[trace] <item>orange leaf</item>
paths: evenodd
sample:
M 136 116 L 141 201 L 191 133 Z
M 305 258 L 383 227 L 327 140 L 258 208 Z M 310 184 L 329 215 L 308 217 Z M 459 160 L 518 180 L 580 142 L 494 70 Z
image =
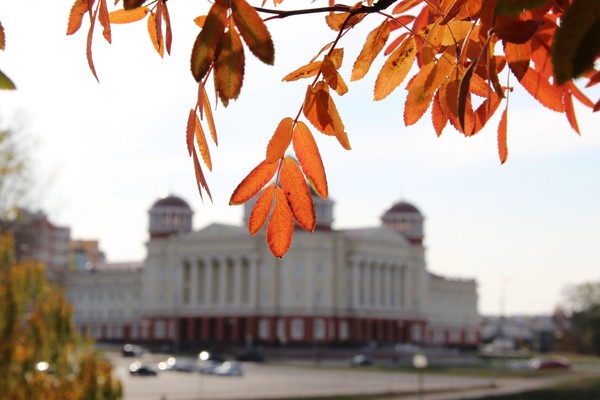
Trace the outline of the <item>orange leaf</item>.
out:
M 498 148 L 500 160 L 503 165 L 506 160 L 508 155 L 507 142 L 507 109 L 504 109 L 502 113 L 498 128 Z
M 436 133 L 438 137 L 441 136 L 443 130 L 448 122 L 448 118 L 445 114 L 444 110 L 441 105 L 440 102 L 439 89 L 435 95 L 433 99 L 432 110 L 432 122 Z
M 482 103 L 478 107 L 474 114 L 474 125 L 473 129 L 472 134 L 478 133 L 485 125 L 491 117 L 496 111 L 501 102 L 501 98 L 494 92 L 492 92 L 489 97 Z
M 433 93 L 430 89 L 432 79 L 430 77 L 435 65 L 434 63 L 430 63 L 423 66 L 411 81 L 410 87 L 405 101 L 404 116 L 405 125 L 408 126 L 415 124 L 425 113 L 429 107 Z
M 155 49 L 160 56 L 163 57 L 164 51 L 163 41 L 159 39 L 158 34 L 156 30 L 156 17 L 154 13 L 150 13 L 147 23 L 148 32 L 152 43 Z
M 546 107 L 557 112 L 564 112 L 564 106 L 562 102 L 562 98 L 561 89 L 551 84 L 538 73 L 538 72 L 531 68 L 529 68 L 520 81 L 521 85 L 539 102 Z
M 394 7 L 394 8 L 392 12 L 394 14 L 400 14 L 418 5 L 424 1 L 425 0 L 404 0 L 400 2 Z
M 111 30 L 108 10 L 106 4 L 106 0 L 100 0 L 99 11 L 99 20 L 103 28 L 103 35 L 107 42 L 111 44 Z
M 501 16 L 497 16 L 494 24 L 493 33 L 505 42 L 509 42 L 519 44 L 527 43 L 535 34 L 541 26 L 541 21 L 531 20 L 523 21 Z
M 387 47 L 384 52 L 384 55 L 387 56 L 393 52 L 404 40 L 409 34 L 409 32 L 404 32 L 390 43 Z
M 287 117 L 281 120 L 268 144 L 266 154 L 266 162 L 275 162 L 284 156 L 285 152 L 289 146 L 292 138 L 293 126 L 293 118 Z
M 334 103 L 329 94 L 327 85 L 322 81 L 320 81 L 314 86 L 309 86 L 306 93 L 303 110 L 304 114 L 314 127 L 323 133 L 332 136 L 338 132 L 343 132 L 344 128 Z
M 303 174 L 295 160 L 289 157 L 285 157 L 281 171 L 280 180 L 281 186 L 291 207 L 292 212 L 299 226 L 310 232 L 314 230 L 316 223 L 316 219 L 312 197 Z
M 330 87 L 334 90 L 341 96 L 348 92 L 348 88 L 340 74 L 338 72 L 335 65 L 330 57 L 326 55 L 323 60 L 321 67 L 321 71 L 325 80 Z
M 274 46 L 268 29 L 256 10 L 248 4 L 246 0 L 231 0 L 230 4 L 232 8 L 232 15 L 236 25 L 242 37 L 249 48 L 254 55 L 263 62 L 269 65 L 273 65 L 274 61 Z
M 275 193 L 275 202 L 267 228 L 267 234 L 266 238 L 270 250 L 274 256 L 281 258 L 285 255 L 291 245 L 294 227 L 293 220 L 293 215 L 285 195 L 282 189 L 276 186 Z
M 201 199 L 202 197 L 202 187 L 206 191 L 212 201 L 212 197 L 204 176 L 203 172 L 200 165 L 196 151 L 195 152 L 195 148 L 192 153 L 194 165 L 196 179 L 199 192 Z
M 528 70 L 531 57 L 531 47 L 530 43 L 518 44 L 508 42 L 504 42 L 504 48 L 505 56 L 510 69 L 517 78 L 520 81 Z
M 248 226 L 250 235 L 255 235 L 264 225 L 273 205 L 276 185 L 272 184 L 265 188 L 258 198 L 252 209 L 248 222 Z
M 228 101 L 232 99 L 236 99 L 239 95 L 242 87 L 244 73 L 245 61 L 243 47 L 241 40 L 235 29 L 230 25 L 230 29 L 225 33 L 221 43 L 221 48 L 215 62 L 215 86 L 220 98 L 224 105 L 227 105 Z
M 172 39 L 172 32 L 170 18 L 168 10 L 166 1 L 162 1 L 163 7 L 163 11 L 162 15 L 165 22 L 165 30 L 166 28 L 165 37 L 165 44 L 168 55 L 171 51 Z
M 212 164 L 209 150 L 205 135 L 203 129 L 199 120 L 196 114 L 194 112 L 195 120 L 194 131 L 195 133 L 196 141 L 204 162 L 208 168 L 208 169 L 212 171 Z
M 414 36 L 411 36 L 403 42 L 401 46 L 394 51 L 387 59 L 377 77 L 374 90 L 374 100 L 381 100 L 385 98 L 403 82 L 411 67 L 415 59 L 416 45 Z
M 234 191 L 230 199 L 229 205 L 239 205 L 244 203 L 256 195 L 275 174 L 280 163 L 270 163 L 265 160 L 258 164 L 241 182 Z
M 4 29 L 1 23 L 0 24 L 0 50 L 5 50 L 5 34 Z
M 450 21 L 446 26 L 448 27 L 445 31 L 442 39 L 441 44 L 445 46 L 449 46 L 458 43 L 460 43 L 468 37 L 477 37 L 479 32 L 479 27 L 471 21 Z
M 567 118 L 571 126 L 575 131 L 576 133 L 580 135 L 580 132 L 577 121 L 570 91 L 566 90 L 562 90 L 562 100 Z
M 348 12 L 343 12 L 341 13 L 332 13 L 328 14 L 325 18 L 327 24 L 332 30 L 337 31 L 341 31 L 342 27 L 346 28 L 350 28 L 358 24 L 367 14 L 356 14 L 350 17 Z
M 298 159 L 303 171 L 309 182 L 315 191 L 321 198 L 328 198 L 328 186 L 325 171 L 319 151 L 313 136 L 308 127 L 301 121 L 298 122 L 294 129 L 292 141 L 295 153 Z
M 203 100 L 202 103 L 202 108 L 204 112 L 213 141 L 216 145 L 218 144 L 216 128 L 212 111 L 210 107 L 210 102 L 207 93 L 203 84 L 200 84 L 202 91 Z
M 321 61 L 315 61 L 303 66 L 288 74 L 281 80 L 286 81 L 295 81 L 304 78 L 308 78 L 316 75 L 320 71 L 321 65 Z
M 114 24 L 123 24 L 135 22 L 143 19 L 151 11 L 146 7 L 140 7 L 133 9 L 129 10 L 121 9 L 110 12 L 109 15 L 110 22 Z
M 201 28 L 203 28 L 207 16 L 206 15 L 202 15 L 200 16 L 199 16 L 194 19 L 194 23 L 200 27 Z
M 196 114 L 194 109 L 190 109 L 188 120 L 186 126 L 186 143 L 189 155 L 192 156 L 192 152 L 194 151 L 194 138 L 195 132 Z
M 87 0 L 75 0 L 70 12 L 68 22 L 67 31 L 67 35 L 72 35 L 80 29 L 82 22 L 84 14 L 89 10 Z
M 97 8 L 93 16 L 90 21 L 90 26 L 88 32 L 86 43 L 86 56 L 88 63 L 89 67 L 97 81 L 99 81 L 95 68 L 93 61 L 92 52 L 92 43 L 93 35 L 97 13 Z
M 191 70 L 193 75 L 197 82 L 200 82 L 205 76 L 214 60 L 216 54 L 221 42 L 226 25 L 227 14 L 228 10 L 225 0 L 216 0 L 210 9 L 203 27 L 196 39 L 192 50 L 191 61 Z
M 355 81 L 363 78 L 369 70 L 374 60 L 384 47 L 389 37 L 390 33 L 389 23 L 385 19 L 382 24 L 377 28 L 371 31 L 367 37 L 366 41 L 360 53 L 353 66 L 351 77 L 351 81 Z

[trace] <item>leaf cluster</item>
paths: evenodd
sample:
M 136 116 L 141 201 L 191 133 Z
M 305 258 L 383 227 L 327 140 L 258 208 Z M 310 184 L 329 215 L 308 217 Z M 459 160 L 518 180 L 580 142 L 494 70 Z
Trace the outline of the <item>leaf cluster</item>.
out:
M 196 105 L 189 111 L 186 135 L 187 146 L 194 165 L 200 194 L 210 193 L 199 159 L 211 171 L 212 165 L 202 122 L 207 125 L 216 146 L 216 129 L 206 88 L 212 75 L 215 95 L 225 107 L 240 95 L 244 79 L 245 45 L 256 58 L 269 65 L 274 63 L 275 50 L 266 22 L 303 14 L 325 14 L 324 22 L 332 31 L 332 37 L 309 62 L 286 75 L 284 81 L 310 80 L 296 116 L 282 118 L 267 147 L 265 159 L 253 169 L 234 191 L 230 204 L 242 204 L 260 193 L 253 210 L 249 228 L 251 234 L 258 232 L 267 220 L 267 241 L 272 252 L 281 258 L 290 246 L 295 223 L 309 231 L 314 229 L 314 211 L 309 186 L 321 197 L 327 197 L 327 181 L 318 147 L 309 127 L 336 139 L 344 149 L 351 150 L 349 137 L 335 101 L 349 91 L 349 86 L 339 72 L 344 60 L 343 43 L 357 25 L 372 23 L 374 27 L 364 40 L 362 49 L 353 63 L 349 81 L 357 81 L 368 75 L 377 59 L 383 59 L 383 66 L 376 73 L 373 95 L 375 101 L 385 100 L 406 81 L 403 119 L 406 126 L 414 125 L 429 111 L 433 129 L 439 137 L 449 125 L 466 137 L 479 134 L 502 105 L 497 131 L 499 159 L 504 164 L 508 156 L 509 98 L 512 77 L 542 106 L 565 115 L 573 130 L 580 132 L 575 113 L 575 100 L 594 111 L 600 110 L 600 100 L 590 101 L 580 86 L 592 87 L 600 82 L 600 72 L 594 65 L 600 54 L 600 1 L 589 0 L 369 0 L 350 5 L 337 4 L 330 0 L 329 6 L 290 10 L 271 9 L 253 6 L 246 0 L 215 0 L 207 14 L 194 19 L 201 28 L 191 51 L 190 70 L 199 87 Z M 76 33 L 85 14 L 90 17 L 87 52 L 90 67 L 96 77 L 91 56 L 91 39 L 96 19 L 101 24 L 105 39 L 110 42 L 110 24 L 140 21 L 148 15 L 148 31 L 153 44 L 161 56 L 163 43 L 169 53 L 171 43 L 170 24 L 165 0 L 123 0 L 123 9 L 108 13 L 106 0 L 76 0 L 69 19 L 68 34 Z M 296 159 L 285 157 L 288 149 L 295 153 Z M 278 7 L 284 0 L 272 0 L 273 7 Z M 162 22 L 167 26 L 163 41 Z

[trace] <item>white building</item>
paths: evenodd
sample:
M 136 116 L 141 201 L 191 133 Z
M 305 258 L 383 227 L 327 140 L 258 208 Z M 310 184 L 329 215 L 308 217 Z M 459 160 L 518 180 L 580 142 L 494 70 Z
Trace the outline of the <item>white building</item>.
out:
M 210 343 L 242 343 L 250 340 L 254 343 L 273 344 L 277 343 L 304 344 L 319 342 L 338 345 L 363 343 L 374 340 L 383 343 L 412 342 L 475 346 L 479 341 L 476 282 L 472 280 L 450 280 L 433 275 L 426 270 L 423 225 L 424 217 L 416 207 L 403 201 L 395 204 L 383 214 L 381 226 L 359 229 L 333 230 L 333 201 L 315 198 L 317 227 L 312 234 L 297 228 L 290 250 L 282 261 L 273 257 L 267 248 L 263 231 L 251 238 L 245 226 L 228 225 L 216 223 L 192 232 L 192 211 L 186 202 L 173 195 L 156 201 L 150 210 L 148 252 L 143 268 L 116 273 L 101 269 L 76 272 L 68 282 L 68 290 L 76 310 L 76 323 L 82 331 L 93 333 L 97 338 L 167 342 L 188 346 Z M 106 312 L 116 305 L 97 293 L 94 301 L 85 302 L 74 293 L 87 293 L 86 287 L 92 287 L 95 293 L 113 290 L 117 282 L 129 285 L 128 293 L 140 293 L 140 299 L 122 297 L 122 309 L 131 311 L 109 316 Z M 246 204 L 244 221 L 247 221 L 252 204 Z

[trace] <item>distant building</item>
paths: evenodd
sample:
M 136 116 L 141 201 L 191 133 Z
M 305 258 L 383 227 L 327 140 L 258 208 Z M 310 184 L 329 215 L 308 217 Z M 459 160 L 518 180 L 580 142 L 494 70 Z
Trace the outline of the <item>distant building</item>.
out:
M 561 328 L 553 315 L 518 315 L 516 316 L 487 316 L 482 318 L 481 331 L 481 337 L 483 343 L 495 345 L 501 343 L 505 350 L 516 350 L 525 349 L 544 352 L 552 350 L 557 334 Z
M 68 260 L 70 236 L 70 228 L 56 225 L 48 219 L 47 215 L 41 211 L 35 212 L 31 212 L 21 209 L 14 220 L 8 222 L 14 235 L 16 256 L 18 260 L 32 259 L 45 264 L 46 268 L 47 277 L 52 281 L 61 283 L 64 272 L 68 269 Z
M 334 345 L 351 345 L 375 341 L 382 343 L 408 342 L 473 347 L 479 344 L 479 325 L 477 286 L 475 281 L 448 279 L 432 274 L 426 270 L 423 225 L 424 217 L 414 205 L 406 202 L 396 203 L 383 214 L 381 225 L 369 228 L 333 230 L 333 201 L 314 197 L 318 228 L 311 234 L 297 228 L 290 250 L 282 261 L 273 257 L 267 249 L 263 231 L 251 238 L 245 226 L 214 223 L 197 231 L 192 230 L 192 210 L 185 201 L 175 196 L 168 196 L 155 202 L 149 211 L 149 238 L 144 266 L 117 270 L 108 265 L 72 273 L 68 280 L 68 293 L 75 306 L 77 327 L 103 340 L 133 340 L 170 343 L 184 348 L 217 343 L 252 343 L 302 345 L 320 343 Z M 245 204 L 244 221 L 248 219 L 252 204 Z M 123 298 L 116 296 L 115 290 L 123 290 Z M 130 311 L 115 315 L 119 308 Z M 111 289 L 114 303 L 109 303 Z
M 90 269 L 102 264 L 105 264 L 105 254 L 100 250 L 98 240 L 82 240 L 72 240 L 69 244 L 69 263 L 71 269 L 78 270 Z

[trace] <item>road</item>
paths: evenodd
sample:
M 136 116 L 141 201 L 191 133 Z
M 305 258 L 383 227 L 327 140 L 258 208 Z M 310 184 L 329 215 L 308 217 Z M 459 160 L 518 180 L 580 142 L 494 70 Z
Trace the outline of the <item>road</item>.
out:
M 390 399 L 392 393 L 404 399 L 418 398 L 418 375 L 409 373 L 358 370 L 347 368 L 336 368 L 261 364 L 245 363 L 243 377 L 221 377 L 196 373 L 175 372 L 171 371 L 161 372 L 155 377 L 137 377 L 128 375 L 128 365 L 132 360 L 119 357 L 113 357 L 115 373 L 124 383 L 124 400 L 170 400 L 225 399 L 235 400 L 268 399 L 283 399 L 295 397 L 342 395 L 374 394 Z M 495 380 L 496 387 L 492 388 L 490 378 L 457 376 L 433 374 L 424 376 L 424 385 L 427 400 L 445 400 L 475 398 L 485 395 L 523 391 L 555 383 L 559 379 L 572 379 L 580 374 L 567 374 L 561 377 L 529 378 L 507 378 Z M 156 364 L 157 358 L 146 360 L 149 364 Z

